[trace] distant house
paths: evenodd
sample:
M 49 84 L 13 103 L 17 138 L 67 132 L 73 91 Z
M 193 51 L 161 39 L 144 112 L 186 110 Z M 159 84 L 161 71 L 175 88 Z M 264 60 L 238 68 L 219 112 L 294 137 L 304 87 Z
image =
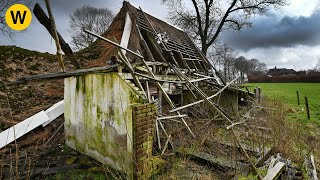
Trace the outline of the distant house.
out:
M 295 74 L 296 72 L 294 69 L 280 68 L 275 67 L 274 69 L 269 69 L 269 71 L 267 73 L 268 76 L 280 76 L 284 75 Z

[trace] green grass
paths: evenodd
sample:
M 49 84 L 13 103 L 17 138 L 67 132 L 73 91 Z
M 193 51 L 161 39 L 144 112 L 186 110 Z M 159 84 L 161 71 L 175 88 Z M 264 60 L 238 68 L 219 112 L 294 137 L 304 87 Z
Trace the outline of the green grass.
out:
M 267 99 L 272 100 L 280 101 L 284 103 L 288 106 L 288 119 L 291 120 L 300 122 L 305 123 L 310 123 L 308 122 L 315 123 L 320 128 L 320 83 L 249 83 L 248 86 L 254 86 L 250 88 L 253 92 L 253 87 L 261 87 L 262 91 L 262 96 Z M 307 119 L 305 103 L 305 96 L 309 97 L 308 98 L 309 106 L 311 119 L 309 120 Z M 300 105 L 298 105 L 297 100 L 297 96 L 296 91 L 299 91 L 300 101 Z

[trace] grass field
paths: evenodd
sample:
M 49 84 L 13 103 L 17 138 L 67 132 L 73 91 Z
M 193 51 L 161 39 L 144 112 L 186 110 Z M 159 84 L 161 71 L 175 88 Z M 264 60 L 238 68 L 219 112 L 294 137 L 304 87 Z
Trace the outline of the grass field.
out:
M 307 123 L 309 122 L 317 124 L 318 127 L 320 127 L 320 83 L 249 83 L 248 86 L 254 86 L 250 88 L 253 92 L 254 87 L 262 87 L 262 96 L 267 99 L 272 100 L 280 101 L 284 103 L 288 106 L 288 119 L 290 120 L 297 121 L 303 123 Z M 305 96 L 308 97 L 310 112 L 311 119 L 309 120 L 307 119 L 305 103 Z M 299 91 L 300 101 L 300 105 L 298 105 L 296 91 Z

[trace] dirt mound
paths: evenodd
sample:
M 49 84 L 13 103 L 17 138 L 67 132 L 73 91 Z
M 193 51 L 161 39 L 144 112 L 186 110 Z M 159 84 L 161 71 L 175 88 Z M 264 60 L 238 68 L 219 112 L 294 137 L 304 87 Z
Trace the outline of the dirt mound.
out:
M 40 53 L 35 51 L 31 51 L 13 46 L 0 46 L 0 123 L 0 131 L 5 129 L 10 126 L 46 108 L 63 99 L 63 80 L 48 81 L 44 81 L 12 86 L 7 86 L 8 83 L 17 80 L 17 79 L 31 75 L 42 74 L 52 72 L 59 72 L 59 67 L 55 56 L 48 53 Z M 10 111 L 11 107 L 13 117 L 11 119 Z M 69 69 L 72 66 L 68 65 Z

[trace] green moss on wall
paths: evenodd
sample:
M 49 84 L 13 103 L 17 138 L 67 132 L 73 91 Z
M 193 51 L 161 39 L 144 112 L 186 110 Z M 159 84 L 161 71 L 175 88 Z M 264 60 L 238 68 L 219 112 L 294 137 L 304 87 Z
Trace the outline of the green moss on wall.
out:
M 130 104 L 138 103 L 142 101 L 140 97 L 115 73 L 110 73 L 106 74 L 92 74 L 79 77 L 73 78 L 75 85 L 75 99 L 67 99 L 71 97 L 65 97 L 66 101 L 69 105 L 74 104 L 80 107 L 70 107 L 65 114 L 66 115 L 71 117 L 66 117 L 66 120 L 70 121 L 70 125 L 67 121 L 67 128 L 72 129 L 65 132 L 74 133 L 76 134 L 68 134 L 67 137 L 68 141 L 74 143 L 76 149 L 86 154 L 93 156 L 95 152 L 103 156 L 111 159 L 119 166 L 123 166 L 122 169 L 132 169 L 132 164 L 128 163 L 132 161 L 132 147 L 128 147 L 129 136 L 132 136 L 132 109 Z M 69 78 L 70 81 L 66 80 L 66 87 L 71 86 L 72 82 L 72 78 Z M 81 108 L 83 112 L 75 112 L 71 111 L 72 108 L 77 109 Z M 77 123 L 77 127 L 73 125 Z M 72 89 L 68 89 L 67 90 L 72 91 Z

